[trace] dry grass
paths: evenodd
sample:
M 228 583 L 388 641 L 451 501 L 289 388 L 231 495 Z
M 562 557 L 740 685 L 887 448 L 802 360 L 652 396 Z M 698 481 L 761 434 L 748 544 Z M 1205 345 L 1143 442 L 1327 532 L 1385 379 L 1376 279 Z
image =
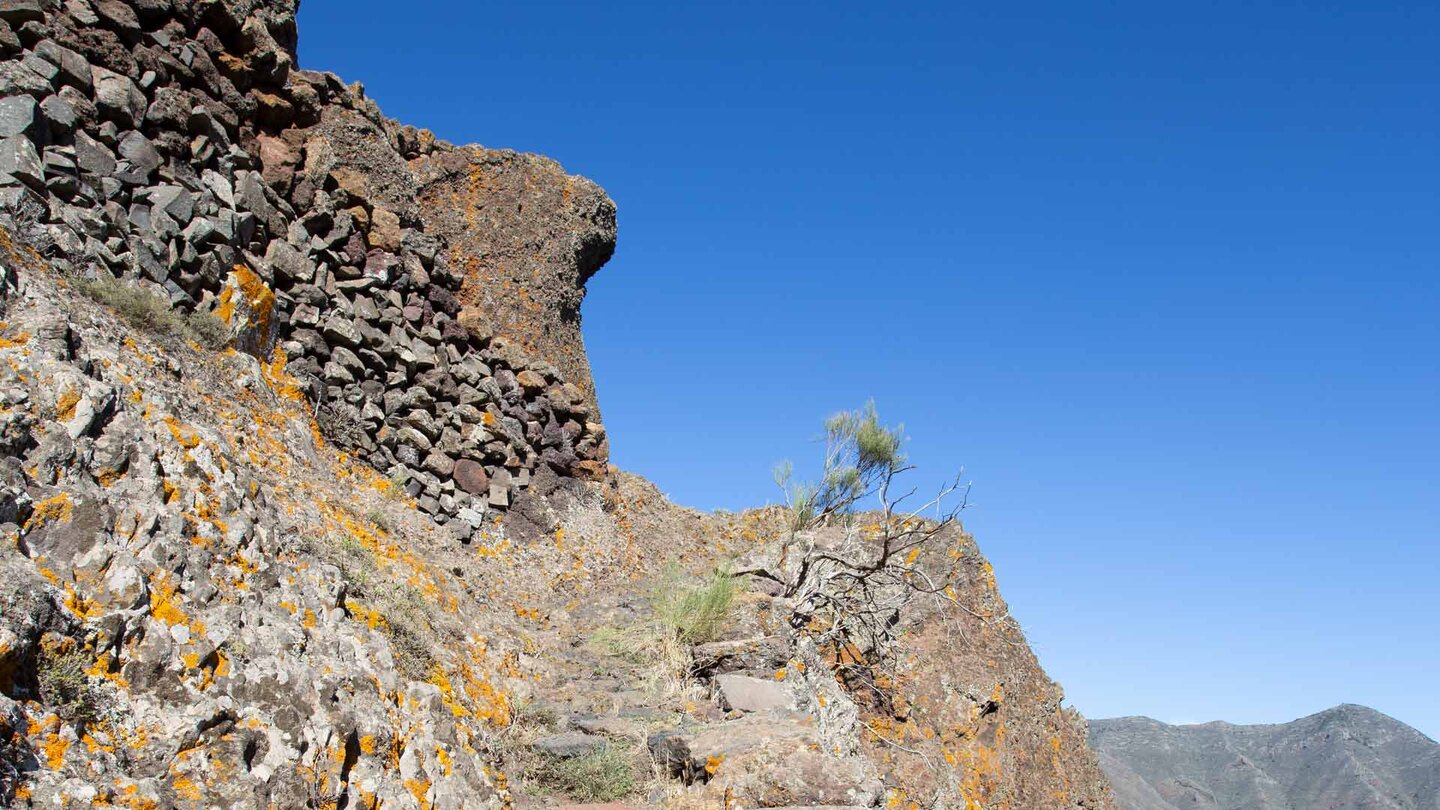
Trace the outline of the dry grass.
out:
M 673 693 L 683 689 L 690 664 L 690 647 L 716 638 L 728 622 L 739 587 L 726 568 L 718 568 L 701 583 L 685 586 L 674 570 L 669 571 L 651 597 L 653 614 L 647 619 L 625 627 L 601 629 L 592 636 L 591 643 L 602 653 L 623 659 L 644 669 L 644 678 L 651 691 Z
M 133 327 L 158 335 L 196 343 L 206 349 L 217 350 L 226 346 L 230 340 L 229 327 L 209 312 L 182 313 L 172 309 L 167 301 L 140 288 L 110 277 L 103 277 L 96 280 L 82 280 L 74 282 L 76 289 L 98 302 L 113 309 Z

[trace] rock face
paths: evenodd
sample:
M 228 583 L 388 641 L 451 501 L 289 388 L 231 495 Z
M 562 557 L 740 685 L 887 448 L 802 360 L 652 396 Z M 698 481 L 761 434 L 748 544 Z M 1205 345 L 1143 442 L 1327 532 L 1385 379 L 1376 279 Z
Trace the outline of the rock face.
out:
M 1365 808 L 1369 810 L 1433 810 L 1440 807 L 1440 745 L 1400 722 L 1363 706 L 1344 705 L 1285 724 L 1246 726 L 1218 723 L 1177 727 L 1140 717 L 1091 721 L 1091 740 L 1115 790 L 1117 802 L 1123 810 L 1179 810 L 1183 808 L 1246 808 L 1250 810 L 1311 810 L 1315 808 Z
M 584 390 L 589 407 L 597 403 L 580 330 L 580 307 L 587 282 L 613 254 L 616 237 L 616 212 L 614 204 L 595 183 L 566 174 L 554 161 L 538 156 L 473 147 L 436 155 L 418 168 L 421 179 L 421 217 L 428 231 L 440 235 L 450 247 L 452 264 L 463 269 L 461 321 L 483 334 L 502 335 L 524 353 L 555 364 L 563 376 Z
M 114 278 L 163 298 L 177 310 L 213 313 L 229 323 L 235 347 L 268 362 L 281 355 L 318 412 L 325 435 L 407 489 L 424 510 L 468 540 L 487 511 L 509 508 L 535 477 L 594 478 L 605 475 L 608 447 L 579 333 L 579 308 L 586 282 L 614 252 L 615 208 L 601 189 L 540 157 L 451 146 L 384 117 L 359 87 L 295 66 L 295 4 L 211 0 L 195 4 L 38 0 L 0 20 L 0 54 L 6 58 L 0 113 L 0 205 L 36 227 L 31 235 L 62 271 L 83 279 Z M 460 461 L 466 484 L 453 478 Z
M 578 328 L 585 283 L 613 252 L 616 213 L 601 189 L 540 157 L 451 145 L 383 117 L 359 87 L 295 66 L 294 0 L 0 0 L 0 807 L 500 809 L 622 799 L 635 807 L 1109 809 L 1109 792 L 1084 741 L 1084 727 L 1030 653 L 972 539 L 958 531 L 947 539 L 947 598 L 917 606 L 895 622 L 897 660 L 871 663 L 819 643 L 788 601 L 747 579 L 709 637 L 691 637 L 666 624 L 657 585 L 704 581 L 728 558 L 775 553 L 784 518 L 777 509 L 707 516 L 669 504 L 651 485 L 607 467 L 608 446 Z

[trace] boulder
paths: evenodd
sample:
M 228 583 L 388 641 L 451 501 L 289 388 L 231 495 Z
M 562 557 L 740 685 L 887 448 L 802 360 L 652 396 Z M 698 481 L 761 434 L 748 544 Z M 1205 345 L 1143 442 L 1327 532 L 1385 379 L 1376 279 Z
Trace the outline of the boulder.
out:
M 164 161 L 154 144 L 137 131 L 130 131 L 120 141 L 116 151 L 130 163 L 132 174 L 142 182 L 147 181 Z
M 372 248 L 376 248 L 393 253 L 400 249 L 403 235 L 400 220 L 398 216 L 384 208 L 377 206 L 373 211 L 372 216 L 371 229 L 368 235 L 368 243 Z
M 43 21 L 45 16 L 43 7 L 39 0 L 0 0 L 0 20 L 17 27 L 27 22 L 38 21 Z
M 11 96 L 0 100 L 0 138 L 8 138 L 16 136 L 24 136 L 35 142 L 44 142 L 43 135 L 48 132 L 40 112 L 40 106 L 31 96 Z
M 58 68 L 58 77 L 61 82 L 87 94 L 93 90 L 93 77 L 90 64 L 82 55 L 51 40 L 44 40 L 35 46 L 35 53 L 50 62 Z
M 483 466 L 477 462 L 469 459 L 462 459 L 456 462 L 452 474 L 456 484 L 461 490 L 469 494 L 477 496 L 488 495 L 490 479 Z
M 0 96 L 30 95 L 38 99 L 42 99 L 52 94 L 55 88 L 46 78 L 21 62 L 13 61 L 0 62 Z

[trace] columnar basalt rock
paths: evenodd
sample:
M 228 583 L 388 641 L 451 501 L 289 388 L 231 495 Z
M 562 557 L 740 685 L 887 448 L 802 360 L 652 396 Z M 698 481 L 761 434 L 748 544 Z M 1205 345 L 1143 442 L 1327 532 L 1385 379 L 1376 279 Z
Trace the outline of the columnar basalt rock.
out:
M 0 206 L 41 226 L 39 237 L 60 268 L 80 278 L 115 277 L 164 297 L 176 310 L 213 312 L 230 323 L 235 347 L 268 361 L 283 356 L 314 402 L 325 435 L 394 480 L 429 513 L 467 540 L 489 510 L 506 508 L 540 471 L 563 478 L 604 477 L 609 449 L 578 331 L 584 284 L 612 254 L 615 236 L 614 205 L 593 182 L 568 176 L 547 159 L 443 144 L 427 132 L 386 119 L 360 86 L 296 66 L 295 3 L 216 0 L 186 4 L 38 0 L 6 4 L 0 22 Z

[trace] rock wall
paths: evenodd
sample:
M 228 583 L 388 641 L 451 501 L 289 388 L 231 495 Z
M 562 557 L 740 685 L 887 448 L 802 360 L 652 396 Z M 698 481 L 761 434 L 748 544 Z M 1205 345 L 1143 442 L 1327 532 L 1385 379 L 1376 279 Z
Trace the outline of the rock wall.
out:
M 490 510 L 505 510 L 534 476 L 603 477 L 609 450 L 578 328 L 585 282 L 613 253 L 616 209 L 600 188 L 539 157 L 451 146 L 384 117 L 359 86 L 295 66 L 295 3 L 242 0 L 13 0 L 0 10 L 0 204 L 26 223 L 55 266 L 78 278 L 116 277 L 165 297 L 177 310 L 213 312 L 229 324 L 235 346 L 266 361 L 283 357 L 312 400 L 325 435 L 402 485 L 424 510 L 468 540 Z

